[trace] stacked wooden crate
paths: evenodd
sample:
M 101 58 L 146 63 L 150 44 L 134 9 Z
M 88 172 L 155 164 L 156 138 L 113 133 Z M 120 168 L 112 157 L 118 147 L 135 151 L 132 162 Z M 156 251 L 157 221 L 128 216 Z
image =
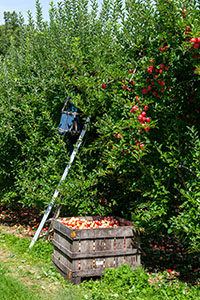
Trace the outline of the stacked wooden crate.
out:
M 72 229 L 64 225 L 58 219 L 54 223 L 54 237 L 52 242 L 54 246 L 53 263 L 63 277 L 69 281 L 77 284 L 81 282 L 81 278 L 90 277 L 102 276 L 106 268 L 116 268 L 123 264 L 127 264 L 133 267 L 140 266 L 140 238 L 138 233 L 134 228 L 131 222 L 118 217 L 114 217 L 119 223 L 119 227 L 86 229 Z M 84 217 L 84 219 L 91 220 L 101 220 L 103 217 Z

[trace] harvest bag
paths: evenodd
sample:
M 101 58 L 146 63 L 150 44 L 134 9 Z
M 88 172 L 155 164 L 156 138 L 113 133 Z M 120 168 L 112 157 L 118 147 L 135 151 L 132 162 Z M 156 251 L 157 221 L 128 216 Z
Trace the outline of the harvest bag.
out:
M 59 126 L 58 131 L 60 135 L 64 135 L 65 133 L 69 133 L 72 135 L 76 135 L 80 133 L 80 115 L 77 108 L 75 107 L 73 103 L 69 101 L 67 110 L 65 110 L 65 104 L 64 106 L 61 113 L 61 117 Z

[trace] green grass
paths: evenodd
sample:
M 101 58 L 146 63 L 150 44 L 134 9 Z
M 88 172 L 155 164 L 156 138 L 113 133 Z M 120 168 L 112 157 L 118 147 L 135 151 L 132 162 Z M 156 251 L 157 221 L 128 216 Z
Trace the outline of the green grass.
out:
M 0 263 L 0 300 L 50 300 L 48 299 L 55 300 L 83 300 L 83 296 L 78 291 L 74 291 L 73 287 L 67 288 L 64 289 L 66 290 L 61 289 L 54 294 L 51 295 L 50 299 L 48 294 L 47 296 L 43 290 L 43 296 L 42 296 L 35 290 L 36 286 L 28 287 L 23 284 L 18 280 L 12 276 L 7 274 L 6 275 L 7 271 Z
M 42 298 L 38 295 L 37 295 L 29 288 L 25 286 L 19 281 L 14 278 L 13 277 L 6 274 L 5 275 L 6 271 L 3 267 L 0 263 L 0 299 L 3 300 L 29 300 L 27 299 L 36 300 L 42 300 Z
M 18 255 L 25 255 L 26 258 L 32 261 L 36 262 L 41 261 L 46 263 L 50 263 L 51 262 L 51 258 L 53 251 L 53 247 L 50 242 L 42 240 L 37 241 L 34 246 L 30 249 L 29 248 L 29 244 L 30 246 L 31 239 L 27 237 L 25 238 L 21 238 L 17 236 L 7 233 L 1 233 L 0 231 L 0 244 L 2 247 L 6 246 L 6 248 Z
M 149 274 L 142 268 L 137 269 L 133 272 L 129 266 L 122 266 L 115 270 L 107 270 L 105 276 L 100 280 L 84 282 L 78 286 L 73 286 L 63 279 L 53 266 L 51 260 L 53 248 L 50 242 L 42 241 L 38 241 L 29 251 L 30 238 L 20 238 L 8 233 L 0 232 L 0 247 L 4 249 L 5 258 L 1 259 L 0 270 L 0 300 L 16 300 L 31 299 L 35 300 L 39 299 L 64 300 L 109 300 L 107 299 L 131 300 L 135 299 L 142 300 L 200 300 L 200 284 L 192 285 L 186 284 L 181 282 L 166 272 L 155 274 Z M 52 284 L 55 289 L 48 294 L 49 285 Z M 29 283 L 32 287 L 24 286 Z
M 9 280 L 11 284 L 8 285 L 8 291 L 6 292 L 2 288 L 5 298 L 1 298 L 1 290 L 0 293 L 0 299 L 13 300 L 12 291 L 16 291 L 12 287 L 15 286 L 15 281 L 19 283 L 22 293 L 18 299 L 28 299 L 63 300 L 83 300 L 82 291 L 82 287 L 78 286 L 76 287 L 64 280 L 54 267 L 51 260 L 52 259 L 53 247 L 50 242 L 41 240 L 37 241 L 33 247 L 29 249 L 31 239 L 28 237 L 22 238 L 6 232 L 2 232 L 0 228 L 0 246 L 4 251 L 5 258 L 2 260 L 1 266 L 4 271 L 2 275 L 3 277 L 2 282 Z M 27 296 L 29 289 L 23 285 L 26 283 L 32 284 L 32 289 L 36 295 L 35 298 Z M 49 285 L 54 286 L 53 291 L 49 291 Z M 20 279 L 23 279 L 24 284 L 20 283 Z M 18 280 L 15 280 L 17 276 Z
M 128 300 L 136 299 L 143 300 L 200 300 L 200 286 L 194 286 L 185 284 L 181 282 L 174 277 L 166 271 L 165 272 L 152 275 L 151 273 L 150 275 L 142 268 L 138 268 L 133 271 L 131 270 L 130 266 L 124 265 L 114 270 L 112 269 L 108 270 L 102 280 L 94 282 L 92 281 L 85 283 L 84 287 L 90 290 L 90 295 L 85 297 L 85 299 L 90 300 L 94 299 L 99 300 L 107 300 L 111 299 Z

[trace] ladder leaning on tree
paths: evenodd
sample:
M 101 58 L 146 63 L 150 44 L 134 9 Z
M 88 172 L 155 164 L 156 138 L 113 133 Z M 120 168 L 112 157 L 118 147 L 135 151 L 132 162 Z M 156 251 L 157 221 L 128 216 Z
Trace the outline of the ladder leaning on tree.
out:
M 66 178 L 68 174 L 70 168 L 74 160 L 80 146 L 83 140 L 85 134 L 87 130 L 88 125 L 90 121 L 90 117 L 88 116 L 82 130 L 74 148 L 70 156 L 70 159 L 66 167 L 59 183 L 58 184 L 56 189 L 54 193 L 51 201 L 48 206 L 44 215 L 41 221 L 33 238 L 29 246 L 30 249 L 33 245 L 34 245 L 40 234 L 44 226 L 44 225 L 47 221 L 47 219 L 59 194 L 59 189 L 62 184 Z M 59 214 L 59 208 L 58 210 L 57 217 Z M 62 115 L 61 118 L 62 120 Z

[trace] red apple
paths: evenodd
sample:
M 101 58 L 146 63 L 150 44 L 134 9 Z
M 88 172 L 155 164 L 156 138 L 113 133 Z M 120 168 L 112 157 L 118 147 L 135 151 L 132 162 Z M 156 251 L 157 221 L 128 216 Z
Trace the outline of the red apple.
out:
M 193 46 L 193 48 L 198 49 L 200 45 L 199 43 L 195 43 Z
M 191 38 L 190 41 L 191 43 L 195 43 L 196 42 L 196 38 Z
M 119 133 L 118 133 L 116 134 L 115 135 L 116 138 L 120 138 L 120 139 L 124 137 Z
M 147 94 L 148 92 L 144 87 L 142 91 L 143 94 Z
M 150 117 L 147 117 L 146 120 L 147 124 L 148 123 L 151 121 Z
M 137 113 L 135 112 L 139 110 L 140 109 L 136 106 L 133 106 L 131 110 L 131 113 Z

